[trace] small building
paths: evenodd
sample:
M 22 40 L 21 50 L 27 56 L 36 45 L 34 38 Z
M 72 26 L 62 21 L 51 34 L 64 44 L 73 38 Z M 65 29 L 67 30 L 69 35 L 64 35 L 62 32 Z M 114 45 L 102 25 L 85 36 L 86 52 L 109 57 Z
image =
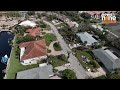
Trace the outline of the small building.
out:
M 20 58 L 21 64 L 26 65 L 35 64 L 38 62 L 36 61 L 45 60 L 47 57 L 47 53 L 46 44 L 44 39 L 41 40 L 33 41 L 21 43 L 19 44 L 20 52 Z
M 98 29 L 101 31 L 105 30 L 99 25 L 92 25 L 93 28 Z
M 77 36 L 79 36 L 82 42 L 83 43 L 88 42 L 86 44 L 87 46 L 91 46 L 93 43 L 97 42 L 98 44 L 98 42 L 95 38 L 91 37 L 94 36 L 86 32 L 80 32 L 82 33 L 77 33 Z
M 97 59 L 98 57 L 98 61 L 103 63 L 103 64 L 108 71 L 110 72 L 114 72 L 114 70 L 120 68 L 120 58 L 117 57 L 114 53 L 107 49 L 106 50 L 102 49 L 94 49 L 96 50 L 92 50 L 92 51 L 96 57 Z
M 40 36 L 41 32 L 42 31 L 40 27 L 35 27 L 37 28 L 34 28 L 26 30 L 26 32 L 30 35 L 35 37 L 36 35 Z
M 45 65 L 45 66 L 31 69 L 23 71 L 18 72 L 17 75 L 16 79 L 50 79 L 53 75 L 54 77 L 53 69 L 52 65 Z
M 22 22 L 18 25 L 24 26 L 27 27 L 25 26 L 36 27 L 36 23 L 32 21 L 27 20 Z

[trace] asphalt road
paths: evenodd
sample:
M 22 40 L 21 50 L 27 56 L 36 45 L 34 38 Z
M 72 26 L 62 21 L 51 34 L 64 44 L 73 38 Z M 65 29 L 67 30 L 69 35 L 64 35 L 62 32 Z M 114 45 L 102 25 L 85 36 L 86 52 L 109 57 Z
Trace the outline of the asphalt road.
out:
M 58 41 L 59 41 L 62 48 L 66 56 L 67 54 L 68 56 L 68 52 L 71 52 L 70 55 L 69 59 L 67 60 L 71 63 L 71 67 L 70 67 L 73 71 L 74 69 L 75 74 L 76 72 L 77 79 L 84 79 L 88 78 L 88 75 L 82 66 L 79 62 L 77 58 L 73 55 L 71 49 L 70 49 L 66 43 L 63 38 L 59 33 L 56 27 L 52 24 L 47 21 L 43 20 L 43 22 L 44 22 L 49 25 L 50 25 L 54 33 L 57 37 Z

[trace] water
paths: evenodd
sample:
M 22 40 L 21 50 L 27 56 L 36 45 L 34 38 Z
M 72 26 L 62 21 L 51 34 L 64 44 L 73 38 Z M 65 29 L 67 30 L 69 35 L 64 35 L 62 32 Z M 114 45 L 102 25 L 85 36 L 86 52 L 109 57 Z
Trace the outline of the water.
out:
M 0 32 L 0 79 L 4 79 L 3 78 L 5 74 L 1 72 L 3 71 L 2 70 L 6 68 L 6 65 L 2 63 L 1 64 L 1 60 L 2 56 L 3 56 L 7 54 L 9 58 L 11 50 L 11 46 L 9 45 L 8 40 L 13 40 L 14 36 L 14 35 L 5 31 L 2 32 Z

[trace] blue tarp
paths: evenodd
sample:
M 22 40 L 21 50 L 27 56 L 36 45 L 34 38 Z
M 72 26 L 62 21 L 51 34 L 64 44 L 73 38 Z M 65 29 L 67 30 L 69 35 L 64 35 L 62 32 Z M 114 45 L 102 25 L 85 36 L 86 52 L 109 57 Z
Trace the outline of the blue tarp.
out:
M 5 64 L 7 64 L 8 58 L 4 57 L 2 57 L 1 62 Z

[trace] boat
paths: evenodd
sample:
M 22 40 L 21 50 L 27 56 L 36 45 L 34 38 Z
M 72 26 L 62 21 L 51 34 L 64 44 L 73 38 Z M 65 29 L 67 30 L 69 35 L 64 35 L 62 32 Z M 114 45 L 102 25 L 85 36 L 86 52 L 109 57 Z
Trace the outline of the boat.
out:
M 6 54 L 3 58 L 2 56 L 1 62 L 5 64 L 6 65 L 7 65 L 8 57 Z

